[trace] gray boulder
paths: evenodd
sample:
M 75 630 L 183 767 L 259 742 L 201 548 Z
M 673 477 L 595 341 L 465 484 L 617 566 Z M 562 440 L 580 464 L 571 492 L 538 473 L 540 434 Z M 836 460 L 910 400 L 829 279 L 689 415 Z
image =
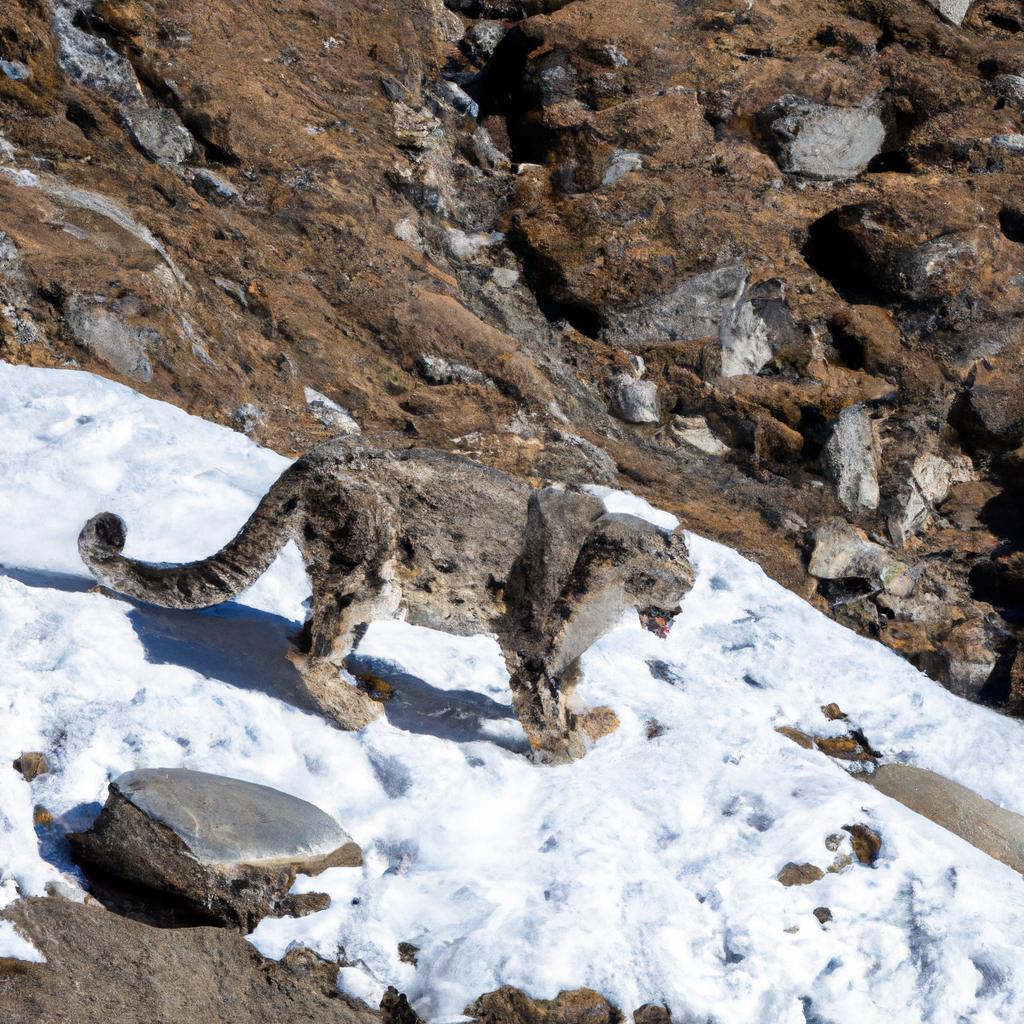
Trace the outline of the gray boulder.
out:
M 747 270 L 742 261 L 725 265 L 687 278 L 669 293 L 638 304 L 608 313 L 601 336 L 608 343 L 628 348 L 641 344 L 660 341 L 668 343 L 717 336 L 724 312 L 734 305 L 747 277 Z
M 194 148 L 192 136 L 173 111 L 167 109 L 135 107 L 123 111 L 123 117 L 132 140 L 145 155 L 156 162 L 173 167 L 182 164 L 192 155 Z
M 657 386 L 653 382 L 638 380 L 623 373 L 613 378 L 610 385 L 611 410 L 614 415 L 627 422 L 638 424 L 660 422 L 660 405 Z
M 126 773 L 110 783 L 107 803 L 89 831 L 69 837 L 80 859 L 126 882 L 154 891 L 210 920 L 250 931 L 262 917 L 287 909 L 286 896 L 298 873 L 316 874 L 330 867 L 361 865 L 362 851 L 334 819 L 310 803 L 271 788 L 221 776 L 182 769 L 144 769 Z
M 57 0 L 54 4 L 53 28 L 58 44 L 58 61 L 62 70 L 76 83 L 109 96 L 127 106 L 143 102 L 143 94 L 131 63 L 123 56 L 110 47 L 102 37 L 85 32 L 74 24 L 74 17 L 88 5 L 83 0 Z
M 906 595 L 913 588 L 906 567 L 889 555 L 883 547 L 866 539 L 848 523 L 838 518 L 831 518 L 816 529 L 808 571 L 815 578 L 828 580 L 860 579 L 898 595 Z
M 857 776 L 879 791 L 959 837 L 995 859 L 1024 874 L 1024 816 L 1005 809 L 956 782 L 931 771 L 905 764 L 885 764 L 877 767 L 873 773 Z
M 971 6 L 972 0 L 925 0 L 946 20 L 957 27 L 961 25 Z
M 75 342 L 124 376 L 145 382 L 151 380 L 153 372 L 148 352 L 151 347 L 160 342 L 160 335 L 152 328 L 137 328 L 127 324 L 101 307 L 93 306 L 86 299 L 76 298 L 69 305 L 64 321 Z
M 869 109 L 829 106 L 818 104 L 797 96 L 785 96 L 767 109 L 762 116 L 777 162 L 783 171 L 818 180 L 843 180 L 856 177 L 881 150 L 885 140 L 886 131 L 878 115 Z
M 835 487 L 839 502 L 848 511 L 853 512 L 878 508 L 879 501 L 878 467 L 879 463 L 878 445 L 871 419 L 864 405 L 859 403 L 843 410 L 834 422 L 830 436 L 822 451 L 823 468 Z

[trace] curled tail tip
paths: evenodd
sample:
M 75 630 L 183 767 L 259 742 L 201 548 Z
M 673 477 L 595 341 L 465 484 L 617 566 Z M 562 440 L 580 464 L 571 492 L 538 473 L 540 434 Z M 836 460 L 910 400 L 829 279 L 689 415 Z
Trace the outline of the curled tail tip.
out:
M 86 522 L 79 535 L 78 542 L 79 551 L 87 562 L 90 555 L 105 555 L 121 553 L 126 539 L 126 526 L 122 518 L 111 512 L 104 512 L 94 516 Z

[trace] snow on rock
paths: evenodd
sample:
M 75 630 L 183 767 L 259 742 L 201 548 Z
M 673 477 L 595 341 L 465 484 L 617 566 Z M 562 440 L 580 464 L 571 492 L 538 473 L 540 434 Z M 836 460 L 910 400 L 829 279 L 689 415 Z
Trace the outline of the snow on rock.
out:
M 69 867 L 59 833 L 89 823 L 114 776 L 142 766 L 186 767 L 260 782 L 310 800 L 343 822 L 366 853 L 363 869 L 335 869 L 296 885 L 331 893 L 331 907 L 301 919 L 264 920 L 251 939 L 270 956 L 298 942 L 345 961 L 340 984 L 371 999 L 393 983 L 431 1020 L 451 1020 L 481 993 L 509 983 L 542 998 L 581 984 L 597 989 L 628 1013 L 647 1001 L 667 1003 L 676 1020 L 801 1024 L 808 1020 L 1007 1021 L 1024 1017 L 1024 963 L 1019 955 L 1024 883 L 1018 874 L 847 774 L 820 751 L 803 749 L 775 731 L 783 724 L 820 736 L 843 734 L 849 723 L 826 720 L 820 706 L 836 701 L 888 760 L 938 771 L 1012 811 L 1024 811 L 1024 734 L 1019 723 L 955 698 L 890 652 L 837 626 L 727 548 L 690 536 L 697 578 L 667 641 L 626 620 L 583 658 L 582 700 L 613 707 L 623 724 L 576 764 L 543 769 L 487 738 L 459 741 L 432 733 L 428 724 L 404 731 L 383 718 L 358 733 L 345 733 L 282 699 L 284 619 L 299 607 L 306 585 L 288 558 L 271 568 L 256 608 L 168 614 L 82 590 L 72 540 L 84 517 L 108 505 L 126 516 L 132 553 L 166 559 L 198 555 L 229 536 L 285 462 L 242 437 L 83 373 L 0 367 L 0 496 L 6 576 L 0 576 L 0 763 L 29 748 L 45 751 L 53 769 L 31 783 L 0 769 L 0 894 L 37 894 Z M 507 682 L 495 644 L 388 624 L 371 627 L 364 649 L 429 682 L 441 710 L 449 685 L 494 696 Z M 879 858 L 791 889 L 775 880 L 786 863 L 831 865 L 826 838 L 857 822 L 881 834 Z M 657 514 L 639 498 L 606 491 L 600 496 L 614 510 Z M 32 805 L 44 804 L 57 820 L 36 839 Z M 418 967 L 399 961 L 398 942 L 417 945 Z M 824 927 L 813 912 L 824 906 L 833 916 Z
M 45 963 L 45 957 L 16 931 L 12 923 L 4 920 L 0 920 L 0 965 L 5 960 L 10 960 L 31 963 Z

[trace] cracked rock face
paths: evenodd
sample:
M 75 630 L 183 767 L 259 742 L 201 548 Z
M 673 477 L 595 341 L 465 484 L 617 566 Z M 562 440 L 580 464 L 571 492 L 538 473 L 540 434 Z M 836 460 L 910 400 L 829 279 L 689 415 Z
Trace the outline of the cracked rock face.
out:
M 826 473 L 834 483 L 839 501 L 846 510 L 854 512 L 879 507 L 878 466 L 879 457 L 873 424 L 866 408 L 861 403 L 844 409 L 833 425 L 831 435 L 823 450 L 823 462 Z
M 91 829 L 72 838 L 78 856 L 107 874 L 158 893 L 166 900 L 185 904 L 197 915 L 250 931 L 262 917 L 277 911 L 298 873 L 315 874 L 329 867 L 361 865 L 361 850 L 332 818 L 313 805 L 269 787 L 186 769 L 143 769 L 126 773 L 111 783 L 107 803 Z

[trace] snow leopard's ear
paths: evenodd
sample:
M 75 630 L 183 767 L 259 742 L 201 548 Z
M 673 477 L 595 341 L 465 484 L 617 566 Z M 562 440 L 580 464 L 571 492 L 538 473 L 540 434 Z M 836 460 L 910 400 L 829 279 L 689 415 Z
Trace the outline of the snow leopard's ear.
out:
M 118 553 L 122 551 L 126 540 L 126 526 L 122 518 L 108 511 L 92 517 L 84 526 L 79 536 L 79 549 L 109 553 Z

